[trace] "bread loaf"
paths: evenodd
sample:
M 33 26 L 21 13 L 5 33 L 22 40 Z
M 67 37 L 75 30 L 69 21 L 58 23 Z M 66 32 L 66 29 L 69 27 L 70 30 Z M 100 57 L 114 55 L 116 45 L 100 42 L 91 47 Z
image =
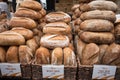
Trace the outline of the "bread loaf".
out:
M 10 21 L 9 26 L 13 28 L 14 27 L 23 27 L 28 29 L 32 29 L 37 27 L 37 25 L 34 20 L 30 19 L 31 18 L 19 17 L 13 17 Z
M 74 52 L 69 48 L 67 47 L 63 49 L 64 55 L 64 65 L 67 66 L 76 66 L 76 58 Z
M 84 42 L 91 43 L 96 43 L 105 44 L 109 44 L 113 42 L 114 42 L 115 39 L 113 34 L 108 32 L 100 32 L 102 33 L 94 32 L 85 32 L 81 33 L 80 37 Z
M 84 11 L 97 10 L 106 10 L 115 11 L 113 12 L 117 11 L 117 7 L 118 8 L 116 4 L 114 2 L 110 1 L 100 0 L 96 0 L 98 1 L 93 1 L 80 7 L 81 10 Z
M 119 39 L 120 41 L 120 24 L 117 24 L 115 27 L 114 31 L 115 30 L 114 34 L 115 32 L 115 38 L 118 44 L 119 43 L 120 43 Z
M 111 65 L 116 65 L 120 64 L 120 45 L 114 43 L 110 45 L 107 49 L 104 56 L 103 57 L 103 64 L 107 64 L 109 65 L 113 64 Z
M 70 9 L 73 11 L 74 11 L 81 6 L 79 5 L 81 4 L 76 4 Z
M 77 54 L 78 58 L 79 56 L 80 61 L 82 61 L 82 55 L 86 45 L 78 36 L 75 36 L 75 42 Z
M 19 57 L 20 63 L 30 63 L 31 60 L 33 56 L 32 50 L 27 46 L 25 45 L 21 45 L 19 48 Z
M 62 48 L 58 48 L 60 47 L 56 48 L 52 51 L 51 58 L 51 64 L 58 65 L 62 65 L 63 61 L 63 52 Z
M 71 27 L 65 23 L 63 22 L 53 22 L 55 23 L 50 23 L 45 25 L 43 29 L 44 34 L 45 33 L 58 34 L 67 34 L 71 32 Z
M 39 2 L 30 0 L 27 0 L 23 1 L 20 5 L 20 7 L 27 8 L 39 11 L 40 10 L 42 9 L 42 6 Z
M 43 7 L 39 12 L 42 16 L 43 18 L 46 14 L 46 11 Z
M 87 44 L 82 54 L 82 64 L 85 65 L 89 65 L 98 64 L 99 62 L 99 51 L 100 51 L 98 46 L 94 43 L 91 43 Z
M 17 46 L 10 46 L 8 50 L 7 49 L 6 57 L 6 61 L 10 63 L 18 63 L 19 61 L 19 57 L 18 59 L 19 55 L 18 57 L 19 52 L 18 54 L 19 50 Z
M 6 52 L 4 48 L 2 47 L 0 47 L 0 62 L 5 62 L 6 61 L 5 56 L 6 56 Z
M 32 51 L 33 55 L 34 55 L 37 48 L 38 48 L 38 44 L 36 42 L 34 38 L 33 38 L 29 40 L 27 40 L 26 44 Z
M 114 29 L 114 27 L 113 23 L 110 22 L 110 21 L 98 19 L 92 19 L 90 20 L 86 20 L 80 24 L 80 29 L 86 31 L 90 31 L 101 32 L 105 32 L 109 31 L 109 32 Z
M 59 11 L 61 12 L 57 11 L 59 12 L 52 12 L 46 15 L 46 18 L 47 22 L 59 22 L 60 21 L 68 23 L 71 21 L 71 17 L 67 14 L 63 12 Z
M 114 22 L 115 22 L 116 18 L 115 13 L 111 11 L 106 11 L 94 10 L 95 11 L 90 11 L 82 13 L 80 17 L 82 21 L 83 20 L 94 19 L 103 19 L 108 20 Z
M 99 54 L 99 59 L 100 63 L 104 63 L 103 62 L 102 59 L 103 61 L 103 56 L 104 56 L 106 51 L 109 46 L 110 45 L 104 44 L 103 44 L 99 46 L 100 51 Z
M 25 8 L 21 8 L 17 9 L 17 10 L 14 15 L 17 17 L 25 17 L 30 18 L 36 20 L 40 19 L 42 16 L 41 14 L 33 10 Z
M 21 45 L 25 43 L 25 39 L 24 38 L 21 34 L 11 31 L 6 31 L 1 33 L 0 34 L 0 45 L 6 46 L 11 45 Z
M 69 44 L 69 38 L 67 36 L 63 35 L 53 34 L 54 35 L 48 34 L 47 34 L 43 36 L 40 41 L 41 46 L 47 47 L 48 48 L 53 49 L 57 47 L 62 47 L 60 48 L 67 47 Z
M 23 35 L 26 40 L 27 40 L 32 38 L 33 36 L 33 32 L 31 30 L 21 27 L 15 27 L 14 29 L 13 27 L 11 31 L 16 32 L 22 35 L 22 37 Z
M 41 48 L 38 48 L 35 54 L 35 64 L 50 64 L 50 54 L 48 49 L 43 47 L 39 47 Z
M 34 38 L 36 43 L 38 44 L 36 45 L 40 45 L 40 39 L 42 39 L 38 36 L 34 36 L 33 38 Z

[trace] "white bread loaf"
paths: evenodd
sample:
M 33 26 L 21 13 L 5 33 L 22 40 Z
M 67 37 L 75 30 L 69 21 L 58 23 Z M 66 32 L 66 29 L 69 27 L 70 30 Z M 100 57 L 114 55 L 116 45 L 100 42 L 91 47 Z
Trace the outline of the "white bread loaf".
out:
M 37 25 L 35 21 L 29 18 L 21 17 L 13 17 L 10 21 L 9 26 L 13 28 L 14 27 L 23 27 L 28 29 L 32 29 L 37 27 Z
M 6 56 L 6 52 L 4 48 L 2 47 L 0 47 L 0 62 L 5 62 L 6 61 L 5 56 Z
M 37 20 L 41 18 L 42 16 L 40 13 L 30 9 L 24 8 L 21 8 L 17 9 L 17 10 L 14 15 L 14 16 L 19 17 L 25 17 L 30 18 L 34 20 Z
M 63 61 L 63 52 L 62 48 L 56 47 L 58 48 L 56 48 L 52 51 L 51 58 L 51 64 L 58 65 L 62 65 Z
M 13 27 L 11 31 L 16 32 L 22 35 L 22 37 L 23 35 L 26 40 L 27 40 L 32 38 L 33 36 L 33 32 L 31 30 L 21 27 L 15 27 L 14 29 Z
M 64 55 L 64 65 L 67 66 L 76 66 L 76 59 L 74 51 L 73 51 L 68 47 L 67 47 L 63 49 Z
M 71 17 L 66 13 L 59 11 L 57 12 L 52 12 L 46 15 L 46 21 L 49 22 L 60 22 L 58 21 L 69 23 L 71 21 Z
M 40 10 L 42 9 L 42 6 L 39 2 L 31 0 L 27 0 L 23 1 L 21 4 L 20 2 L 20 7 L 25 8 L 27 8 L 39 11 Z
M 33 55 L 32 51 L 29 47 L 25 45 L 21 45 L 20 47 L 19 45 L 19 57 L 20 63 L 30 63 L 30 62 L 32 59 Z
M 95 11 L 90 11 L 82 13 L 80 17 L 81 20 L 96 19 L 103 19 L 108 20 L 114 22 L 115 22 L 116 18 L 115 13 L 111 11 L 105 11 L 101 10 L 103 11 L 99 10 L 93 10 Z
M 19 61 L 19 55 L 18 57 L 19 53 L 19 48 L 16 46 L 10 46 L 8 50 L 7 49 L 6 57 L 6 61 L 9 63 L 18 63 Z
M 52 22 L 54 23 L 49 23 L 44 26 L 43 29 L 44 34 L 45 33 L 58 34 L 67 34 L 71 32 L 71 27 L 67 24 L 63 22 Z
M 41 47 L 37 49 L 35 55 L 35 64 L 50 64 L 50 54 L 48 49 L 44 47 Z
M 0 34 L 0 45 L 6 46 L 13 45 L 20 45 L 25 44 L 25 40 L 23 36 L 21 34 L 11 31 L 6 31 L 1 33 Z
M 62 47 L 60 48 L 67 47 L 69 44 L 69 38 L 67 36 L 63 35 L 53 34 L 54 35 L 48 34 L 47 34 L 43 36 L 40 41 L 41 46 L 47 47 L 48 48 L 53 49 L 57 47 Z

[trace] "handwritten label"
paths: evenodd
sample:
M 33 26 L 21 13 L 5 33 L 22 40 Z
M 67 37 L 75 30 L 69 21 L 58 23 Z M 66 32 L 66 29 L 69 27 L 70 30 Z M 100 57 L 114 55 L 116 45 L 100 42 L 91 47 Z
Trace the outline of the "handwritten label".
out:
M 43 65 L 42 68 L 43 78 L 47 78 L 60 79 L 64 79 L 64 65 Z
M 109 80 L 114 80 L 116 71 L 116 66 L 112 66 L 104 65 L 94 65 L 92 79 L 95 80 L 93 79 L 97 80 L 96 79 Z
M 0 63 L 0 67 L 2 75 L 3 76 L 21 76 L 21 73 L 20 64 L 18 63 L 13 64 L 9 63 Z

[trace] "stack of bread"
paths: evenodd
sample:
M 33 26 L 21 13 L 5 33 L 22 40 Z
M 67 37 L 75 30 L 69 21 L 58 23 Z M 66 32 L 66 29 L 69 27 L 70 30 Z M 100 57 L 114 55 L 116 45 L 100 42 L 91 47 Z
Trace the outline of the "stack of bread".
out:
M 120 57 L 117 55 L 120 55 L 119 49 L 120 51 L 120 45 L 119 45 L 113 42 L 115 42 L 114 29 L 114 23 L 116 19 L 115 12 L 117 10 L 117 6 L 114 2 L 110 1 L 100 0 L 95 0 L 97 1 L 93 1 L 80 7 L 81 11 L 85 12 L 81 14 L 80 18 L 82 21 L 79 27 L 80 31 L 79 30 L 78 36 L 75 36 L 75 42 L 77 50 L 78 55 L 80 59 L 81 64 L 85 65 L 102 64 L 116 65 L 120 65 Z
M 46 18 L 46 22 L 47 24 L 43 27 L 43 31 L 44 35 L 41 38 L 40 43 L 41 47 L 38 49 L 37 50 L 35 54 L 35 61 L 34 59 L 35 64 L 47 64 L 62 65 L 75 66 L 76 64 L 76 59 L 73 49 L 72 43 L 70 43 L 72 40 L 71 28 L 69 24 L 71 20 L 71 17 L 67 14 L 63 12 L 52 12 L 48 14 L 47 14 L 45 18 Z
M 80 6 L 82 6 L 89 3 L 91 0 L 79 0 L 79 4 L 72 5 L 74 6 L 71 8 L 72 12 L 72 18 L 73 22 L 72 20 L 73 24 L 73 27 L 74 25 L 73 30 L 75 34 L 78 34 L 79 30 L 80 31 L 79 27 L 82 21 L 80 18 L 80 17 L 83 12 L 80 8 L 82 7 Z
M 38 24 L 40 24 L 43 22 L 39 23 L 39 21 L 46 15 L 46 11 L 44 10 L 39 2 L 30 0 L 25 0 L 27 1 L 23 1 L 20 5 L 19 9 L 14 13 L 14 17 L 11 19 L 9 23 L 10 29 L 9 31 L 5 31 L 1 33 L 0 34 L 0 56 L 1 54 L 0 62 L 11 62 L 18 63 L 16 62 L 25 63 L 29 63 L 33 57 L 36 51 L 39 46 L 39 42 L 41 37 L 43 33 L 42 34 L 41 28 L 40 30 Z

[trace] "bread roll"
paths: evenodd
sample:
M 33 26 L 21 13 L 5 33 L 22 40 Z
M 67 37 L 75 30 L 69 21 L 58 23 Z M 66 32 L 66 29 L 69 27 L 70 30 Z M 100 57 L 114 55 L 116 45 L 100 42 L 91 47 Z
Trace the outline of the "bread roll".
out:
M 42 16 L 41 14 L 33 10 L 25 8 L 19 8 L 15 13 L 14 15 L 17 17 L 26 17 L 36 20 L 40 19 Z
M 101 60 L 103 60 L 103 56 L 104 56 L 106 51 L 109 46 L 107 44 L 103 44 L 99 46 L 100 51 L 99 55 L 99 59 L 100 63 L 104 62 Z
M 45 25 L 43 29 L 44 34 L 45 33 L 58 34 L 67 34 L 71 32 L 71 27 L 65 23 L 63 22 L 53 22 L 55 23 L 50 23 Z
M 96 43 L 105 44 L 109 44 L 113 42 L 114 42 L 115 39 L 113 34 L 108 32 L 100 32 L 102 33 L 94 32 L 85 32 L 81 33 L 80 37 L 84 42 L 91 43 Z
M 118 44 L 119 42 L 120 44 L 120 24 L 117 24 L 115 27 L 114 31 L 115 30 L 114 34 L 115 32 L 115 38 Z
M 47 34 L 43 36 L 40 41 L 41 46 L 47 47 L 48 48 L 53 49 L 57 47 L 62 47 L 60 48 L 67 47 L 69 44 L 69 38 L 67 36 L 63 35 L 53 34 L 54 35 L 48 34 Z
M 91 43 L 87 44 L 82 54 L 82 64 L 85 65 L 89 65 L 98 64 L 99 60 L 99 51 L 100 51 L 98 46 L 94 43 Z
M 36 42 L 34 38 L 33 38 L 29 40 L 27 40 L 26 44 L 32 51 L 33 55 L 34 55 L 37 48 L 38 48 L 38 44 Z
M 67 66 L 76 66 L 76 59 L 75 54 L 70 48 L 66 47 L 66 49 L 65 47 L 63 51 L 64 53 L 64 65 Z
M 116 65 L 120 64 L 120 45 L 118 44 L 113 43 L 113 44 L 110 45 L 107 49 L 104 56 L 103 57 L 103 63 L 101 64 L 105 64 L 112 65 L 110 64 L 115 65 Z
M 40 10 L 42 9 L 42 6 L 39 2 L 30 0 L 27 0 L 23 1 L 20 5 L 20 7 L 27 8 L 39 11 Z
M 37 25 L 34 20 L 30 19 L 31 18 L 19 17 L 13 17 L 10 21 L 9 26 L 13 28 L 14 27 L 23 27 L 28 29 L 32 29 L 37 27 Z
M 115 11 L 113 12 L 117 11 L 118 6 L 117 8 L 117 6 L 114 2 L 110 1 L 100 0 L 96 0 L 98 1 L 93 1 L 89 3 L 86 5 L 81 6 L 80 9 L 83 11 L 98 10 L 106 10 Z
M 10 46 L 8 50 L 7 49 L 6 57 L 6 61 L 9 63 L 18 63 L 19 61 L 18 57 L 20 56 L 18 56 L 19 52 L 18 54 L 19 50 L 20 49 L 16 46 Z
M 15 27 L 14 29 L 13 27 L 11 31 L 16 32 L 22 35 L 22 37 L 23 35 L 26 40 L 27 40 L 32 38 L 33 36 L 33 32 L 31 30 L 21 27 Z
M 70 9 L 73 11 L 74 11 L 81 6 L 79 5 L 81 4 L 77 4 L 73 5 L 74 6 Z
M 35 64 L 50 64 L 50 54 L 48 49 L 43 47 L 39 47 L 41 48 L 38 48 L 35 54 Z
M 19 57 L 20 63 L 30 63 L 31 60 L 33 56 L 32 50 L 27 46 L 26 45 L 23 45 L 19 46 Z
M 80 17 L 82 21 L 83 20 L 94 19 L 103 19 L 108 20 L 114 22 L 116 19 L 115 13 L 111 11 L 105 11 L 95 10 L 93 11 L 89 11 L 82 14 L 81 15 Z
M 110 31 L 114 29 L 114 27 L 113 23 L 110 22 L 110 21 L 98 19 L 92 19 L 90 20 L 86 20 L 80 24 L 80 29 L 86 31 L 92 31 L 99 32 L 103 32 L 106 31 L 104 32 Z
M 79 58 L 81 62 L 82 60 L 82 55 L 86 45 L 78 36 L 75 36 L 75 42 L 77 55 Z
M 71 17 L 67 14 L 63 12 L 59 11 L 57 12 L 52 12 L 46 15 L 46 18 L 47 22 L 59 22 L 60 21 L 68 23 L 71 21 Z
M 56 48 L 52 51 L 51 58 L 51 64 L 58 65 L 62 65 L 63 61 L 63 52 L 62 48 L 58 48 L 60 47 Z
M 39 12 L 42 16 L 42 17 L 46 15 L 46 11 L 43 7 Z
M 0 34 L 0 45 L 6 46 L 13 45 L 21 45 L 25 43 L 25 39 L 24 38 L 21 34 L 11 31 L 6 31 L 1 33 Z
M 38 36 L 34 36 L 35 42 L 38 44 L 36 45 L 40 45 L 40 39 L 42 39 Z
M 5 56 L 6 56 L 6 52 L 4 48 L 2 47 L 0 47 L 0 62 L 5 62 L 6 61 Z
M 0 33 L 6 31 L 10 30 L 9 29 L 9 27 L 6 22 L 4 22 L 0 21 Z

